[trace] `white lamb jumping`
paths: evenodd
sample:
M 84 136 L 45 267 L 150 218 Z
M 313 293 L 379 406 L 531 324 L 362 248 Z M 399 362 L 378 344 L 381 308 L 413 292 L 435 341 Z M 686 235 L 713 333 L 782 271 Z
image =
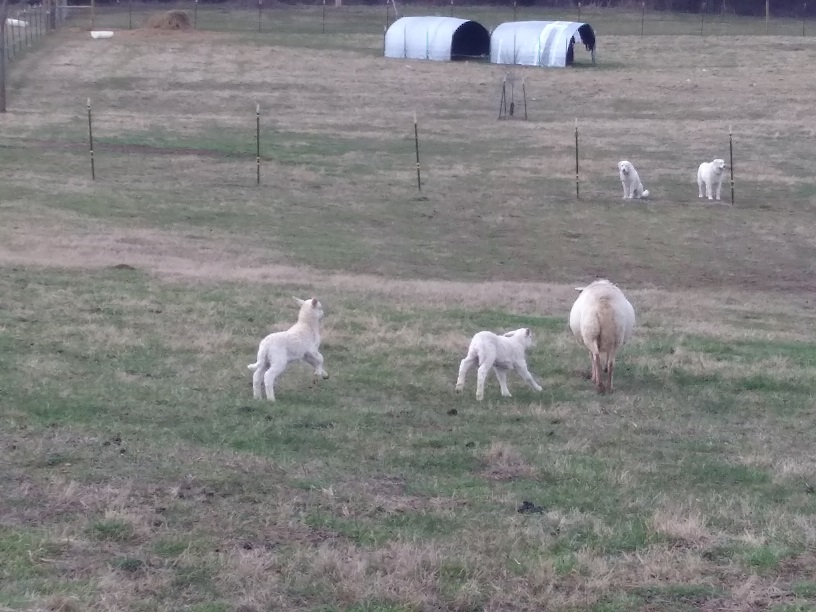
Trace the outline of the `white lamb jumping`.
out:
M 286 368 L 290 362 L 301 360 L 314 367 L 314 383 L 319 375 L 326 379 L 330 376 L 323 368 L 324 359 L 319 351 L 320 339 L 320 322 L 324 315 L 322 304 L 314 297 L 310 300 L 294 299 L 301 305 L 297 322 L 287 330 L 269 334 L 260 343 L 256 362 L 247 367 L 253 371 L 253 394 L 256 399 L 262 398 L 262 382 L 265 387 L 267 400 L 275 401 L 274 388 L 274 381 Z
M 470 343 L 466 357 L 460 363 L 459 373 L 455 389 L 458 393 L 463 390 L 467 373 L 470 368 L 478 363 L 476 400 L 482 401 L 484 397 L 484 388 L 487 375 L 492 367 L 500 384 L 502 397 L 511 397 L 507 384 L 507 371 L 515 370 L 535 391 L 541 391 L 542 387 L 534 380 L 527 367 L 525 356 L 525 350 L 533 345 L 534 341 L 531 330 L 526 327 L 500 335 L 487 331 L 482 331 L 475 334 Z
M 575 287 L 581 293 L 572 307 L 569 319 L 570 329 L 577 340 L 587 348 L 590 354 L 592 371 L 591 378 L 598 392 L 613 392 L 613 376 L 616 354 L 632 336 L 635 324 L 635 313 L 631 304 L 620 289 L 608 280 L 600 279 L 583 288 Z M 606 386 L 601 379 L 601 354 L 605 355 L 605 364 L 604 369 L 607 373 Z

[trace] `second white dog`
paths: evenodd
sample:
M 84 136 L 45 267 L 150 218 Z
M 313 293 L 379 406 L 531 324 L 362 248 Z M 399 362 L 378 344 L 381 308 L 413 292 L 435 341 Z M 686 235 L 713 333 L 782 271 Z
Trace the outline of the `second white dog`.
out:
M 274 381 L 286 368 L 290 362 L 301 360 L 315 368 L 314 375 L 315 383 L 319 375 L 326 379 L 330 376 L 323 368 L 324 359 L 319 350 L 320 340 L 320 322 L 324 315 L 322 304 L 315 298 L 308 300 L 294 299 L 301 305 L 297 322 L 287 330 L 269 334 L 260 342 L 256 362 L 247 366 L 253 371 L 253 394 L 256 399 L 262 398 L 262 383 L 265 387 L 267 400 L 275 401 L 274 388 Z
M 455 389 L 462 392 L 468 370 L 478 363 L 476 399 L 480 401 L 484 398 L 484 388 L 487 375 L 492 367 L 500 384 L 502 397 L 511 397 L 507 384 L 507 371 L 515 370 L 535 391 L 541 391 L 542 387 L 534 380 L 527 367 L 525 355 L 525 350 L 533 345 L 533 335 L 529 328 L 522 328 L 500 335 L 487 331 L 478 332 L 471 340 L 467 355 L 460 363 L 459 373 Z
M 641 198 L 645 198 L 649 196 L 649 191 L 644 189 L 637 171 L 631 162 L 622 159 L 618 164 L 620 178 L 623 188 L 623 199 Z
M 721 188 L 724 175 L 725 163 L 723 159 L 715 159 L 711 162 L 704 162 L 699 166 L 697 174 L 698 194 L 698 198 L 703 198 L 705 189 L 705 196 L 710 200 L 714 199 L 721 200 Z

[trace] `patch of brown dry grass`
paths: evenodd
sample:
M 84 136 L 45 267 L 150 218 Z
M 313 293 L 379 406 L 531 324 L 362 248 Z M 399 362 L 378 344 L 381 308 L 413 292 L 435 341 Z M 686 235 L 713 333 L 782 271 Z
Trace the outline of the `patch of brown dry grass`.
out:
M 495 440 L 486 451 L 484 458 L 486 465 L 483 472 L 485 477 L 496 480 L 509 480 L 521 477 L 529 477 L 535 475 L 535 470 L 513 446 L 505 442 Z

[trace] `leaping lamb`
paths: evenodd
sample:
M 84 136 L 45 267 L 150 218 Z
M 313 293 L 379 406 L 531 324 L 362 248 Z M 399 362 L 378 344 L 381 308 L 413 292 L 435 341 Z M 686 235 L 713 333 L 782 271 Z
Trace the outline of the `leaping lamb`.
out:
M 458 393 L 463 390 L 467 373 L 470 368 L 478 364 L 476 400 L 482 401 L 484 397 L 484 388 L 487 375 L 492 367 L 500 384 L 502 397 L 511 397 L 507 384 L 507 371 L 515 370 L 535 391 L 541 391 L 542 387 L 534 380 L 527 367 L 525 350 L 533 345 L 534 341 L 530 328 L 522 328 L 500 335 L 487 331 L 482 331 L 475 334 L 470 343 L 466 357 L 461 361 L 455 389 Z
M 247 366 L 253 372 L 253 394 L 256 399 L 262 398 L 262 383 L 266 390 L 267 400 L 275 401 L 274 386 L 275 380 L 286 368 L 290 362 L 301 360 L 314 367 L 314 383 L 319 375 L 326 379 L 330 377 L 323 367 L 324 358 L 319 351 L 320 340 L 320 322 L 324 316 L 323 305 L 314 297 L 309 300 L 294 298 L 300 306 L 297 322 L 287 330 L 271 333 L 260 342 L 256 362 Z

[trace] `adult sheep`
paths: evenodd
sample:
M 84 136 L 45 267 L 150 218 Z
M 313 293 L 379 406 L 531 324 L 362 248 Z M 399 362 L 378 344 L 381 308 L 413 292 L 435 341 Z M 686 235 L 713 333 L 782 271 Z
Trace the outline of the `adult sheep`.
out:
M 619 288 L 607 279 L 600 279 L 583 288 L 575 287 L 581 293 L 572 306 L 569 319 L 570 328 L 576 339 L 588 349 L 591 360 L 591 378 L 599 393 L 613 392 L 613 376 L 616 354 L 632 336 L 635 324 L 635 313 L 633 307 Z M 601 379 L 601 354 L 605 356 L 606 385 Z

